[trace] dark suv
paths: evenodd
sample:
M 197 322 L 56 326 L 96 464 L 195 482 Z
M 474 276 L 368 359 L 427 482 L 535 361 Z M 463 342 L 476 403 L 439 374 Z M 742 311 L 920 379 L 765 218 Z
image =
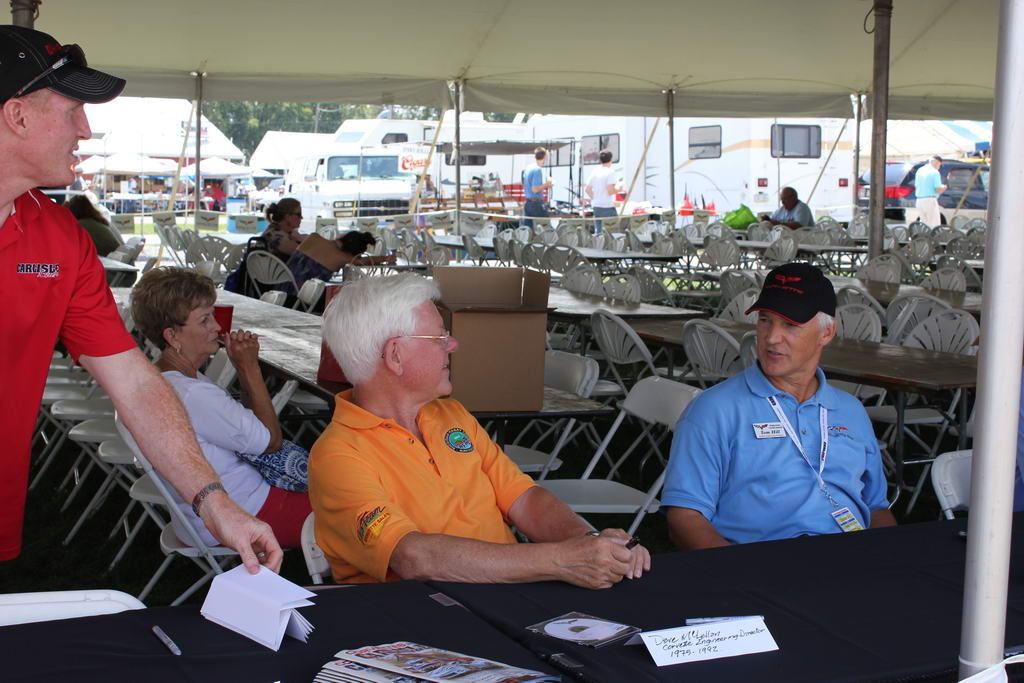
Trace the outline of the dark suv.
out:
M 969 218 L 986 217 L 988 200 L 989 166 L 983 163 L 979 172 L 977 163 L 947 160 L 943 161 L 939 170 L 942 183 L 948 187 L 938 198 L 943 223 L 948 223 L 962 197 L 967 195 L 958 214 Z M 923 161 L 917 163 L 903 162 L 886 162 L 885 217 L 897 220 L 908 220 L 906 209 L 911 209 L 913 214 L 910 218 L 916 218 L 914 185 L 916 172 L 927 162 Z M 870 172 L 865 172 L 860 179 L 858 197 L 858 206 L 866 211 L 869 205 Z

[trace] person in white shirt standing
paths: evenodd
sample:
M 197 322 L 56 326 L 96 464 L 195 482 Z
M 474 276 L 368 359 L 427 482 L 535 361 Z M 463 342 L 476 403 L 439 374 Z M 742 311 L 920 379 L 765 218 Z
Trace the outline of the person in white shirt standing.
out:
M 618 214 L 614 203 L 615 195 L 621 189 L 621 185 L 614 176 L 614 171 L 611 165 L 613 156 L 609 150 L 605 149 L 599 153 L 600 166 L 592 173 L 585 188 L 586 195 L 590 198 L 595 218 L 616 217 Z M 603 221 L 595 220 L 595 233 L 601 233 Z

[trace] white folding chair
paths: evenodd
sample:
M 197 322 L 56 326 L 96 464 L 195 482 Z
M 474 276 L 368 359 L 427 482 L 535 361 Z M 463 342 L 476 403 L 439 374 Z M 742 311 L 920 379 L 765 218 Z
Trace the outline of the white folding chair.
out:
M 743 369 L 740 346 L 733 336 L 711 321 L 699 319 L 687 321 L 682 330 L 682 344 L 687 357 L 690 374 L 680 379 L 684 381 L 695 381 L 704 386 L 730 377 Z
M 319 301 L 325 291 L 326 283 L 322 280 L 315 278 L 311 278 L 305 282 L 299 290 L 298 295 L 298 299 L 306 311 L 312 311 Z
M 247 275 L 258 293 L 262 294 L 266 289 L 275 285 L 290 285 L 292 294 L 297 294 L 299 288 L 292 273 L 283 261 L 266 251 L 252 251 L 246 259 L 246 267 Z M 296 307 L 299 300 L 296 299 Z
M 758 289 L 747 289 L 737 295 L 725 305 L 720 314 L 716 317 L 722 320 L 755 324 L 757 321 L 757 312 L 753 311 L 749 313 L 745 313 L 757 300 L 759 293 Z
M 573 438 L 577 422 L 576 417 L 551 421 L 534 421 L 520 432 L 513 443 L 505 446 L 504 452 L 524 472 L 539 472 L 539 479 L 545 479 L 548 473 L 558 469 L 562 463 L 558 456 L 565 446 Z M 588 357 L 560 351 L 549 350 L 545 354 L 545 385 L 586 398 L 590 397 L 598 378 L 599 370 L 597 361 Z M 556 444 L 549 454 L 538 447 L 544 440 L 555 434 L 559 434 Z M 535 428 L 539 434 L 529 446 L 520 445 L 520 441 Z
M 925 294 L 909 294 L 894 298 L 886 310 L 886 331 L 885 342 L 893 344 L 902 344 L 904 337 L 922 321 L 937 312 L 952 308 L 949 304 L 933 296 Z
M 972 449 L 947 452 L 938 455 L 932 464 L 931 475 L 931 481 L 942 513 L 948 519 L 954 519 L 954 512 L 958 510 L 968 510 L 970 502 L 971 473 L 972 461 Z
M 327 558 L 315 540 L 315 514 L 310 512 L 303 524 L 301 531 L 301 547 L 307 570 L 312 580 L 315 585 L 323 585 L 325 577 L 330 577 L 330 567 Z
M 630 371 L 634 364 L 643 364 L 636 377 L 642 376 L 645 370 L 653 375 L 668 374 L 659 372 L 654 363 L 653 356 L 644 342 L 628 323 L 618 316 L 604 309 L 597 309 L 590 317 L 591 331 L 594 339 L 608 364 L 614 380 L 599 380 L 593 392 L 594 396 L 614 396 L 628 391 L 627 382 L 631 385 L 634 380 L 634 373 Z
M 187 542 L 181 540 L 177 535 L 173 524 L 167 524 L 163 529 L 160 536 L 160 546 L 166 558 L 140 593 L 138 599 L 143 601 L 166 571 L 175 556 L 180 555 L 189 558 L 204 572 L 203 576 L 177 597 L 170 605 L 175 606 L 183 602 L 216 575 L 224 571 L 227 564 L 237 556 L 237 552 L 224 546 L 210 546 L 205 543 L 178 506 L 178 498 L 165 483 L 139 448 L 133 436 L 118 417 L 116 424 L 121 437 L 133 452 L 137 461 L 144 473 L 150 475 L 153 483 L 163 498 L 165 506 L 171 517 L 187 536 Z
M 281 291 L 276 290 L 263 293 L 259 298 L 260 300 L 274 305 L 283 306 L 287 299 L 287 295 Z
M 618 415 L 579 479 L 545 479 L 540 483 L 577 513 L 602 513 L 635 514 L 627 533 L 633 534 L 647 513 L 656 511 L 661 506 L 656 498 L 664 483 L 664 459 L 660 452 L 661 445 L 674 429 L 679 417 L 692 399 L 701 393 L 700 389 L 664 378 L 648 377 L 636 383 L 621 403 Z M 612 480 L 618 470 L 641 443 L 646 441 L 651 448 L 648 455 L 656 455 L 662 464 L 662 471 L 648 489 L 644 491 Z M 594 469 L 604 456 L 613 438 L 628 415 L 640 422 L 643 428 L 641 433 L 616 461 L 605 479 L 591 479 Z
M 614 301 L 619 301 L 627 303 L 640 303 L 641 299 L 641 288 L 639 280 L 635 276 L 628 274 L 617 274 L 612 276 L 604 282 L 604 293 L 606 297 Z

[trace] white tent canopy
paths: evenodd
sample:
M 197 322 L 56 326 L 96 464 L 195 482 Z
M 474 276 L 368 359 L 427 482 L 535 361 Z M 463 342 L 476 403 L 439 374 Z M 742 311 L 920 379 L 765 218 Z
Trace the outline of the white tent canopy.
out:
M 84 174 L 89 175 L 100 173 L 127 175 L 173 176 L 177 170 L 177 163 L 164 159 L 160 159 L 138 154 L 119 153 L 107 157 L 97 156 L 90 157 L 78 166 Z
M 976 151 L 976 144 L 980 142 L 991 142 L 992 136 L 991 122 L 932 120 L 927 121 L 889 121 L 887 125 L 887 141 L 886 160 L 891 161 L 921 161 L 932 155 L 939 155 L 945 158 L 960 158 Z M 864 122 L 861 127 L 861 141 L 862 157 L 868 157 L 871 149 L 871 122 Z
M 202 160 L 200 167 L 200 174 L 205 178 L 215 178 L 244 177 L 252 175 L 252 169 L 246 166 L 235 164 L 221 158 L 214 157 Z M 190 164 L 182 168 L 181 173 L 182 176 L 194 177 L 196 171 L 195 164 Z
M 46 0 L 35 26 L 64 41 L 81 43 L 92 65 L 128 78 L 128 95 L 194 98 L 196 71 L 205 72 L 204 100 L 327 101 L 442 106 L 450 79 L 464 79 L 465 110 L 634 115 L 658 115 L 665 111 L 665 88 L 675 88 L 677 116 L 724 115 L 747 116 L 797 115 L 846 117 L 851 112 L 849 93 L 870 91 L 872 71 L 872 36 L 863 30 L 870 2 L 803 0 L 734 0 L 699 4 L 665 0 L 640 0 L 629 5 L 578 0 L 445 0 L 439 3 L 399 0 L 382 3 L 339 3 L 332 0 L 305 0 L 301 3 L 183 0 L 173 3 L 125 3 L 120 0 L 91 0 L 87 13 L 79 0 Z M 890 118 L 990 119 L 992 110 L 997 4 L 996 0 L 898 0 L 892 17 Z M 266 40 L 237 40 L 237 36 L 280 36 L 296 42 L 293 50 L 268 50 Z M 116 16 L 116 39 L 110 34 Z
M 85 105 L 93 138 L 79 142 L 79 154 L 86 156 L 95 154 L 106 156 L 120 153 L 139 154 L 177 159 L 181 153 L 189 123 L 194 125 L 185 148 L 186 157 L 191 159 L 195 152 L 194 118 L 191 103 L 185 100 L 120 97 L 108 103 Z M 202 123 L 201 136 L 203 157 L 214 156 L 241 161 L 244 153 L 204 116 Z

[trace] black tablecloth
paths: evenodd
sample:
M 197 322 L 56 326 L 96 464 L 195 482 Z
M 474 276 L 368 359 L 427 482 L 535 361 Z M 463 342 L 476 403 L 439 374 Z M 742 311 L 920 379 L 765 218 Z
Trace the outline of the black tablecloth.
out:
M 444 607 L 429 596 L 434 590 L 416 581 L 391 584 L 335 588 L 322 591 L 314 598 L 315 606 L 300 610 L 316 627 L 307 645 L 286 636 L 278 653 L 204 619 L 197 607 L 153 608 L 103 616 L 0 627 L 0 680 L 10 683 L 16 681 L 64 681 L 71 683 L 134 681 L 150 683 L 207 681 L 221 683 L 272 681 L 309 683 L 323 664 L 342 648 L 407 640 L 479 656 L 527 668 L 552 672 L 544 663 L 459 606 Z M 184 652 L 174 657 L 150 631 L 152 625 L 160 625 Z
M 585 665 L 573 672 L 583 680 L 609 682 L 638 681 L 889 681 L 954 680 L 959 649 L 965 541 L 957 535 L 965 523 L 945 521 L 866 531 L 655 556 L 652 571 L 639 581 L 625 581 L 609 590 L 593 592 L 559 583 L 508 585 L 433 584 L 511 637 L 543 657 L 560 652 Z M 645 631 L 680 626 L 686 618 L 761 614 L 779 646 L 776 652 L 657 668 L 644 647 L 615 644 L 594 650 L 526 631 L 524 627 L 574 610 L 638 626 Z M 1015 533 L 1006 645 L 1024 644 L 1024 566 L 1020 563 L 1024 533 Z

